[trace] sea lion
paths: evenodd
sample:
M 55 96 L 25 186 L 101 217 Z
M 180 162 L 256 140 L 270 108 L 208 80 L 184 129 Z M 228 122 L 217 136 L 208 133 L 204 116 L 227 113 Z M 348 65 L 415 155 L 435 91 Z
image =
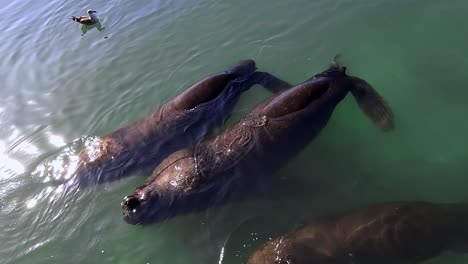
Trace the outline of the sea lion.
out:
M 215 137 L 204 141 L 194 146 L 176 152 L 163 161 L 154 171 L 145 184 L 137 188 L 132 195 L 125 197 L 122 202 L 124 220 L 131 224 L 144 224 L 224 203 L 229 197 L 230 193 L 238 187 L 244 194 L 251 193 L 247 188 L 254 185 L 255 181 L 273 173 L 317 136 L 327 123 L 337 104 L 351 91 L 365 113 L 371 117 L 373 121 L 385 131 L 393 128 L 393 115 L 389 107 L 366 81 L 346 74 L 346 68 L 333 64 L 329 69 L 298 85 L 282 92 L 257 106 L 242 120 L 236 125 L 226 130 Z M 263 85 L 271 83 L 284 83 L 284 81 L 276 81 L 275 77 L 269 74 L 257 72 L 256 75 L 264 76 Z
M 138 169 L 149 168 L 149 172 L 157 166 L 159 162 L 175 151 L 191 145 L 197 142 L 207 135 L 214 128 L 222 123 L 237 101 L 240 95 L 254 84 L 249 77 L 256 71 L 255 61 L 251 60 L 246 60 L 225 71 L 203 79 L 199 81 L 160 107 L 142 120 L 99 138 L 79 153 L 79 159 L 76 171 L 72 175 L 71 179 L 75 179 L 81 184 L 100 183 L 118 179 L 128 175 Z M 56 180 L 61 183 L 67 179 L 63 179 Z
M 459 251 L 468 252 L 468 204 L 439 204 L 417 201 L 403 202 L 391 202 L 372 205 L 364 208 L 355 209 L 341 214 L 330 215 L 313 220 L 292 231 L 287 233 L 268 242 L 255 251 L 248 259 L 247 264 L 344 264 L 352 263 L 361 264 L 384 264 L 419 263 L 439 255 L 445 251 Z

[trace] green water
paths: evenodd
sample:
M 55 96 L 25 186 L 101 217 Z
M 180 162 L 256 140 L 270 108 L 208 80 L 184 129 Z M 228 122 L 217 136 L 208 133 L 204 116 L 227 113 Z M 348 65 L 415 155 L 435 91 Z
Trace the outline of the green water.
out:
M 468 170 L 466 137 L 468 130 L 467 77 L 468 59 L 466 55 L 468 2 L 459 0 L 329 1 L 308 0 L 280 1 L 257 0 L 253 1 L 119 1 L 2 1 L 0 31 L 0 80 L 0 154 L 0 263 L 242 263 L 256 244 L 309 216 L 379 201 L 413 199 L 440 202 L 468 202 Z M 146 174 L 69 193 L 44 181 L 49 174 L 60 169 L 62 157 L 77 154 L 78 141 L 87 137 L 105 134 L 139 119 L 199 79 L 227 68 L 241 59 L 253 58 L 260 70 L 270 72 L 292 83 L 298 83 L 323 70 L 337 52 L 350 72 L 367 80 L 388 100 L 396 115 L 396 130 L 384 135 L 362 115 L 351 97 L 341 103 L 321 135 L 274 177 L 278 193 L 269 199 L 252 200 L 173 219 L 146 227 L 128 225 L 122 220 L 120 201 L 144 181 Z M 242 96 L 226 126 L 235 123 L 254 106 L 272 95 L 256 85 Z M 97 10 L 104 30 L 91 29 L 82 37 L 80 27 L 69 20 L 70 15 L 82 15 L 88 7 Z M 468 256 L 443 255 L 429 263 L 467 263 Z

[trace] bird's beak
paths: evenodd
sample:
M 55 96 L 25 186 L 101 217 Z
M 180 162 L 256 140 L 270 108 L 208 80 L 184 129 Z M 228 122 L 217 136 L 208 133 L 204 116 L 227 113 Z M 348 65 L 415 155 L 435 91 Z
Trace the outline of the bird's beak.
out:
M 97 13 L 97 11 L 92 10 L 91 12 L 93 13 Z

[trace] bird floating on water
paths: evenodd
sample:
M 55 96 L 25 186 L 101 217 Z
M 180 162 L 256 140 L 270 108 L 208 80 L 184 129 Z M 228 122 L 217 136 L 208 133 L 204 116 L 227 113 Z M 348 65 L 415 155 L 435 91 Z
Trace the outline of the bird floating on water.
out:
M 95 15 L 96 11 L 89 9 L 88 11 L 87 9 L 88 16 L 72 16 L 72 20 L 84 25 L 92 25 L 98 22 L 98 18 Z

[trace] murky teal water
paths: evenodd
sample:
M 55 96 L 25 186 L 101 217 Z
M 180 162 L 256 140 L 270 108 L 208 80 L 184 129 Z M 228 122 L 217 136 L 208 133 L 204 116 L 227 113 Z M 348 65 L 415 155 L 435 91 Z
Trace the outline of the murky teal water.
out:
M 289 1 L 212 1 L 208 0 L 142 1 L 2 1 L 0 31 L 0 80 L 0 210 L 0 263 L 242 263 L 256 244 L 308 216 L 384 200 L 414 199 L 444 202 L 468 201 L 467 133 L 468 59 L 466 52 L 468 41 L 466 14 L 468 3 L 460 0 L 336 1 L 301 0 Z M 127 225 L 121 218 L 120 200 L 145 180 L 146 175 L 70 192 L 46 182 L 63 168 L 64 160 L 76 155 L 83 140 L 107 133 L 141 118 L 197 80 L 224 69 L 243 58 L 255 59 L 260 70 L 269 71 L 292 83 L 297 83 L 324 69 L 335 53 L 340 53 L 350 72 L 367 80 L 389 101 L 396 115 L 396 131 L 384 135 L 363 116 L 351 98 L 347 98 L 336 110 L 331 121 L 319 138 L 275 176 L 278 194 L 267 200 L 252 200 L 173 219 L 162 223 L 143 227 Z M 234 123 L 255 105 L 271 95 L 258 85 L 243 95 L 227 125 Z M 88 7 L 97 10 L 104 30 L 91 29 L 82 37 L 80 26 L 69 20 L 70 15 L 82 15 Z M 466 263 L 468 257 L 444 255 L 430 263 Z

